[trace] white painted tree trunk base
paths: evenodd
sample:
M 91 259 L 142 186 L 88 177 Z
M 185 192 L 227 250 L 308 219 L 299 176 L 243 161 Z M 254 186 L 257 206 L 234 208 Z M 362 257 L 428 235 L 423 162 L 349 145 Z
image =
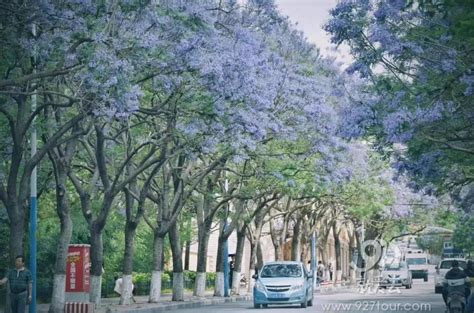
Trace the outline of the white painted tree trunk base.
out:
M 180 272 L 174 272 L 173 275 L 173 288 L 172 301 L 184 301 L 184 273 Z
M 247 291 L 248 293 L 252 293 L 253 292 L 253 288 L 255 284 L 255 278 L 254 280 L 251 276 L 248 281 L 248 286 Z M 252 274 L 252 271 L 251 272 Z
M 133 297 L 133 290 L 132 275 L 124 275 L 122 278 L 122 291 L 120 299 L 120 305 L 127 305 L 131 304 Z
M 232 283 L 231 294 L 234 295 L 239 295 L 240 293 L 240 277 L 241 273 L 239 272 L 233 271 L 232 276 Z
M 224 273 L 222 272 L 217 272 L 216 275 L 215 285 L 214 296 L 223 297 L 224 297 Z
M 53 290 L 52 294 L 51 305 L 48 312 L 51 313 L 63 313 L 64 311 L 65 298 L 66 276 L 65 274 L 55 274 L 53 280 Z
M 101 281 L 102 283 L 101 276 L 99 276 L 91 275 L 90 286 L 90 302 L 94 304 L 97 309 L 100 305 L 101 301 Z
M 160 301 L 161 293 L 162 276 L 162 272 L 160 271 L 153 271 L 152 274 L 150 289 L 149 300 L 150 303 L 157 303 Z
M 193 295 L 199 297 L 203 297 L 205 296 L 206 284 L 206 280 L 207 274 L 202 272 L 198 272 L 196 275 L 196 277 Z

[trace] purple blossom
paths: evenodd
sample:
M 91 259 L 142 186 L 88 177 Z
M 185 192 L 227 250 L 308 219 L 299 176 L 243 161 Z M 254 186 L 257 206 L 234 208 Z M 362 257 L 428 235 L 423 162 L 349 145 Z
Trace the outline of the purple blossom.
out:
M 445 59 L 441 61 L 441 68 L 443 72 L 447 73 L 451 73 L 455 71 L 456 67 L 456 60 L 454 59 Z
M 460 82 L 466 85 L 466 90 L 465 88 L 464 95 L 467 96 L 472 96 L 474 93 L 474 87 L 473 89 L 474 81 L 474 75 L 470 72 L 472 71 L 468 71 L 460 78 Z
M 407 1 L 405 0 L 388 0 L 387 3 L 392 7 L 397 10 L 401 10 L 406 7 L 407 3 Z
M 403 48 L 409 49 L 412 52 L 416 54 L 422 54 L 424 51 L 423 47 L 419 44 L 414 42 L 405 42 L 402 44 Z
M 359 73 L 361 77 L 368 77 L 371 71 L 370 70 L 370 69 L 365 62 L 361 61 L 355 61 L 354 63 L 349 66 L 346 70 L 347 73 L 350 74 L 354 74 L 355 72 Z
M 440 37 L 440 41 L 443 43 L 448 43 L 451 39 L 452 41 L 452 35 L 448 34 L 444 34 Z
M 380 5 L 374 13 L 374 16 L 378 22 L 383 22 L 385 19 L 389 14 L 389 10 L 387 6 L 382 4 L 383 5 Z
M 404 108 L 400 108 L 393 112 L 387 114 L 384 118 L 382 123 L 384 127 L 384 130 L 387 135 L 389 140 L 393 142 L 402 142 L 406 139 L 411 137 L 406 133 L 407 129 L 406 130 L 407 125 L 411 123 L 413 119 L 413 115 L 408 109 Z

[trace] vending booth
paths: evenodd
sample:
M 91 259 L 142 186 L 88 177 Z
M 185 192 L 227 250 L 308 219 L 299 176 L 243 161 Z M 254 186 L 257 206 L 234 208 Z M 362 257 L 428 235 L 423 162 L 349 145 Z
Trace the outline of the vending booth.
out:
M 90 280 L 90 245 L 86 244 L 71 244 L 68 248 L 68 252 L 66 273 L 65 299 L 66 301 L 65 312 L 89 312 L 93 311 L 93 306 L 89 302 Z M 86 306 L 89 310 L 76 310 L 76 308 Z

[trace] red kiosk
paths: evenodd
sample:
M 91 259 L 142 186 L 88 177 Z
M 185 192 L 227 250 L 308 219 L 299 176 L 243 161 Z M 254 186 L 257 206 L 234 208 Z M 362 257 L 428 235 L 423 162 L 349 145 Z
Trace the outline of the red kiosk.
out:
M 65 297 L 66 301 L 65 308 L 65 312 L 93 312 L 93 305 L 89 303 L 90 279 L 90 245 L 86 244 L 73 244 L 68 246 L 68 255 L 67 259 Z

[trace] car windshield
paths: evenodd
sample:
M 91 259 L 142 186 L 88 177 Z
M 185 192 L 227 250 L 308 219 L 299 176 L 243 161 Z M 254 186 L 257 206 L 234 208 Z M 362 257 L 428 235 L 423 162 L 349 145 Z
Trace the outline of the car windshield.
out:
M 442 269 L 448 269 L 452 268 L 452 264 L 453 260 L 444 260 L 446 261 L 442 261 L 440 267 Z M 467 263 L 464 261 L 459 261 L 458 259 L 459 267 L 463 268 L 461 269 L 466 269 L 467 267 Z
M 387 264 L 384 269 L 387 271 L 398 271 L 403 269 L 404 267 L 404 266 L 398 263 L 393 263 L 391 264 Z
M 406 259 L 407 264 L 412 265 L 420 265 L 425 264 L 427 263 L 426 258 L 410 258 Z
M 302 270 L 300 265 L 294 264 L 268 264 L 270 265 L 265 265 L 262 270 L 261 275 L 262 278 L 277 277 L 301 277 L 302 275 Z

